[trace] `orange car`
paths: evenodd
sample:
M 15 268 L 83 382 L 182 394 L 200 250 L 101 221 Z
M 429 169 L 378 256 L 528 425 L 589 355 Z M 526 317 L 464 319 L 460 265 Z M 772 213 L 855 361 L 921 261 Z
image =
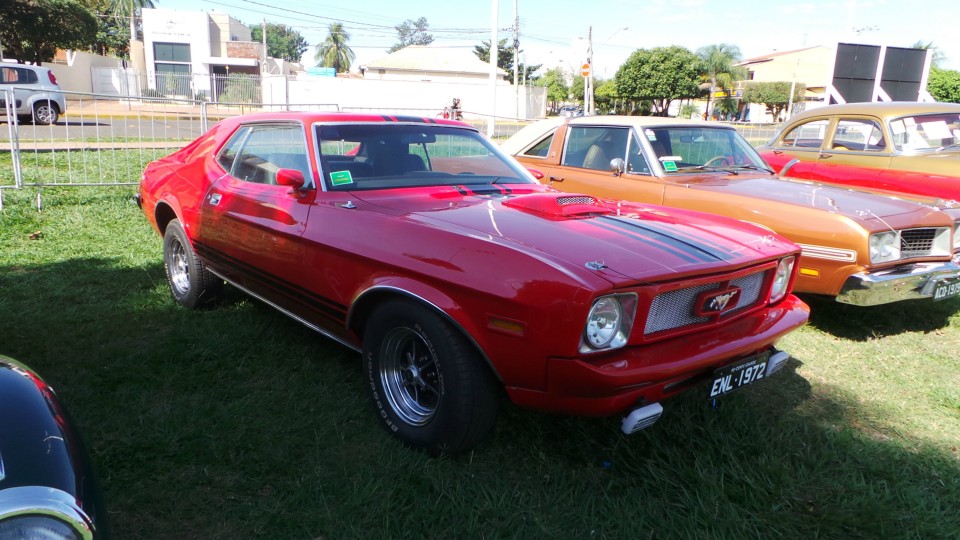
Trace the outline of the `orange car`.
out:
M 890 192 L 960 201 L 960 104 L 945 103 L 886 102 L 835 105 L 814 109 L 797 115 L 787 122 L 772 140 L 758 149 L 762 157 L 778 172 L 794 158 L 801 160 L 786 171 L 787 176 L 877 191 Z
M 942 299 L 960 295 L 960 266 L 952 259 L 958 246 L 953 234 L 960 209 L 941 210 L 894 197 L 778 177 L 736 130 L 724 124 L 655 117 L 593 117 L 548 119 L 525 127 L 501 146 L 556 189 L 610 198 L 645 202 L 715 213 L 762 225 L 796 242 L 803 248 L 796 291 L 833 296 L 841 302 L 857 305 L 875 305 L 917 298 Z

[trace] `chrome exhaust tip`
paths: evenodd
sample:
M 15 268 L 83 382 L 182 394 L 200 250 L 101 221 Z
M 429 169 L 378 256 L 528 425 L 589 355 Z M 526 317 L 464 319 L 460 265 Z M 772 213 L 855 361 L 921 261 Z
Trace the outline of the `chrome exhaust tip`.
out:
M 622 420 L 621 427 L 623 433 L 628 435 L 646 428 L 654 424 L 659 418 L 663 411 L 662 406 L 658 403 L 652 403 L 634 410 L 630 413 Z

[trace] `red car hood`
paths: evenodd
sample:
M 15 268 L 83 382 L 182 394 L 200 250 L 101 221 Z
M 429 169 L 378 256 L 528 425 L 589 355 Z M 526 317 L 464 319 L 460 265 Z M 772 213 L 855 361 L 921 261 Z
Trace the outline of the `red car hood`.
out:
M 674 182 L 687 184 L 695 189 L 712 190 L 728 194 L 732 193 L 753 198 L 786 203 L 820 209 L 845 216 L 859 222 L 915 213 L 926 214 L 924 210 L 914 203 L 900 199 L 801 180 L 747 174 L 729 175 L 710 173 L 681 179 L 671 178 Z
M 631 280 L 650 281 L 746 266 L 800 250 L 795 244 L 764 229 L 735 220 L 694 212 L 657 206 L 597 200 L 590 196 L 561 193 L 542 186 L 497 186 L 496 190 L 486 193 L 468 192 L 461 188 L 438 188 L 429 197 L 419 190 L 406 194 L 382 191 L 356 192 L 351 194 L 373 206 L 367 210 L 386 213 L 482 240 L 504 243 L 543 259 L 562 261 L 578 269 L 602 267 L 607 278 L 616 282 L 625 277 Z M 521 189 L 522 193 L 511 191 L 510 187 Z

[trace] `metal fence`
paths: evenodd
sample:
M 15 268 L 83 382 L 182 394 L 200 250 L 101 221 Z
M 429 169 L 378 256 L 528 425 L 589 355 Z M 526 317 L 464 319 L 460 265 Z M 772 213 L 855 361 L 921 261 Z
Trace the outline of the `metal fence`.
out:
M 269 105 L 238 102 L 221 102 L 165 97 L 119 97 L 115 95 L 64 92 L 67 98 L 67 111 L 55 125 L 37 125 L 19 119 L 13 106 L 13 89 L 2 89 L 0 95 L 7 105 L 0 121 L 7 121 L 7 129 L 0 132 L 0 208 L 2 208 L 4 189 L 38 187 L 38 205 L 40 188 L 58 186 L 125 186 L 137 184 L 147 163 L 170 153 L 201 135 L 214 123 L 224 118 L 257 111 L 282 110 L 349 111 L 366 113 L 434 117 L 438 110 L 356 107 L 344 108 L 330 103 Z M 754 146 L 772 138 L 778 126 L 774 124 L 733 124 Z M 531 122 L 506 118 L 495 118 L 493 138 L 506 138 Z M 487 117 L 466 111 L 474 125 L 485 133 L 489 124 Z

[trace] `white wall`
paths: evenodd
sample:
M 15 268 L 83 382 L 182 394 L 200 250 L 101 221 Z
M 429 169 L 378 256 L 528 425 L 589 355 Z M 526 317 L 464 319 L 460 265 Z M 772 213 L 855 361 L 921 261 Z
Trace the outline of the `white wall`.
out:
M 293 81 L 283 77 L 266 77 L 263 82 L 263 102 L 275 104 L 336 104 L 343 110 L 382 112 L 394 111 L 427 116 L 435 116 L 456 97 L 461 100 L 461 106 L 465 119 L 475 119 L 487 117 L 492 113 L 499 118 L 514 118 L 527 119 L 544 118 L 546 111 L 546 89 L 538 87 L 519 87 L 519 99 L 514 85 L 500 84 L 496 85 L 496 106 L 488 81 L 481 84 L 468 80 L 452 82 L 389 81 L 332 77 L 304 76 Z
M 94 69 L 107 68 L 117 69 L 122 67 L 122 60 L 114 57 L 106 57 L 84 52 L 67 51 L 67 64 L 51 63 L 45 63 L 44 67 L 50 68 L 62 90 L 69 92 L 76 92 L 89 93 L 94 91 L 94 86 L 92 82 Z M 67 98 L 71 99 L 68 93 Z

